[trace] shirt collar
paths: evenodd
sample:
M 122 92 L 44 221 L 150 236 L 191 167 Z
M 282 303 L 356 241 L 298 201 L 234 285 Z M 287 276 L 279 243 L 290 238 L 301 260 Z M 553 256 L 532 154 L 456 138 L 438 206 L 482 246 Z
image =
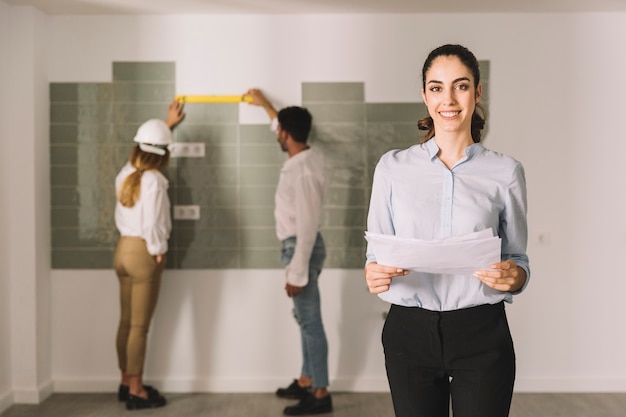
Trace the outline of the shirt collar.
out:
M 299 163 L 299 161 L 306 159 L 311 153 L 311 148 L 307 148 L 309 149 L 304 149 L 296 154 L 290 157 L 285 161 L 283 166 L 286 167 Z
M 435 141 L 434 137 L 424 143 L 429 153 L 430 159 L 433 160 L 436 158 L 439 151 L 440 150 Z M 484 149 L 483 145 L 479 143 L 474 143 L 465 149 L 466 159 L 468 160 L 479 153 Z

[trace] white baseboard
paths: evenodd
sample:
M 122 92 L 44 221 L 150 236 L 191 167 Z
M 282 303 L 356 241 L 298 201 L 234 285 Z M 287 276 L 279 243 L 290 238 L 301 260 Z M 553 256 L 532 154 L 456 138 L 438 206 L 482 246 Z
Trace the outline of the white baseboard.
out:
M 119 381 L 119 379 L 91 379 L 87 380 L 83 379 L 54 379 L 54 393 L 84 393 L 117 392 Z M 145 381 L 150 383 L 152 381 Z
M 13 391 L 13 399 L 14 403 L 19 404 L 39 404 L 50 396 L 54 393 L 54 385 L 52 381 L 48 382 L 40 386 L 35 390 L 31 390 L 17 389 Z
M 1 414 L 14 404 L 13 393 L 10 391 L 2 395 L 0 395 L 0 414 Z
M 517 377 L 515 384 L 515 392 L 524 393 L 621 393 L 626 392 L 626 378 L 621 377 L 585 378 L 523 378 Z
M 257 393 L 274 392 L 277 387 L 286 385 L 290 381 L 274 378 L 258 379 L 236 378 L 153 378 L 147 377 L 146 382 L 165 392 L 174 393 L 204 392 L 221 393 Z M 525 378 L 521 377 L 516 380 L 515 387 L 515 393 L 599 393 L 626 392 L 626 378 Z M 115 379 L 87 380 L 68 379 L 54 381 L 54 392 L 76 393 L 116 392 L 119 380 Z M 331 379 L 330 390 L 334 392 L 389 392 L 388 379 L 375 377 L 367 378 L 339 378 Z
M 276 388 L 287 384 L 291 381 L 280 379 L 216 378 L 192 378 L 186 379 L 178 378 L 153 378 L 147 377 L 146 382 L 165 392 L 176 393 L 199 392 L 228 393 L 253 393 L 274 392 Z M 79 393 L 112 392 L 117 390 L 119 380 L 106 379 L 96 380 L 58 379 L 54 381 L 54 392 L 60 392 L 67 393 L 72 392 Z M 357 380 L 348 378 L 338 378 L 331 381 L 330 390 L 337 392 L 387 392 L 389 388 L 386 378 L 361 378 Z

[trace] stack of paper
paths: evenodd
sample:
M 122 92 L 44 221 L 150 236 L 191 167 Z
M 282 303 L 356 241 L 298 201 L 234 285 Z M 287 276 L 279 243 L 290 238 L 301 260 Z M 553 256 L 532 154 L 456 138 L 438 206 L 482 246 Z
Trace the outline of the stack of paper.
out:
M 368 242 L 368 250 L 374 254 L 377 263 L 414 271 L 441 274 L 472 274 L 475 270 L 490 269 L 490 265 L 501 261 L 501 239 L 493 234 L 491 228 L 465 235 L 436 240 L 427 240 L 404 238 L 388 235 L 366 232 L 365 237 Z

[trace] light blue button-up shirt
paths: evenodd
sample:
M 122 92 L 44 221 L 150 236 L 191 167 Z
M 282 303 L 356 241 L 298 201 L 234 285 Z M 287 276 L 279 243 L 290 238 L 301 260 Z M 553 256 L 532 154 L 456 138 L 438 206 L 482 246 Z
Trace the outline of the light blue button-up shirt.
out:
M 501 260 L 513 259 L 527 274 L 527 280 L 520 293 L 530 281 L 530 271 L 526 249 L 528 232 L 526 216 L 527 208 L 525 175 L 522 164 L 511 157 L 486 149 L 482 144 L 473 144 L 465 149 L 466 155 L 449 170 L 437 156 L 439 149 L 433 137 L 425 143 L 402 150 L 392 150 L 382 156 L 376 167 L 373 182 L 367 225 L 369 232 L 428 240 L 457 236 L 489 228 L 502 239 Z M 512 302 L 512 293 L 493 290 L 471 275 L 432 274 L 412 272 L 406 276 L 394 278 L 389 290 L 378 295 L 381 299 L 394 304 L 420 307 L 435 311 L 448 311 L 485 304 L 493 304 L 503 301 Z M 375 256 L 368 247 L 367 262 L 376 262 Z

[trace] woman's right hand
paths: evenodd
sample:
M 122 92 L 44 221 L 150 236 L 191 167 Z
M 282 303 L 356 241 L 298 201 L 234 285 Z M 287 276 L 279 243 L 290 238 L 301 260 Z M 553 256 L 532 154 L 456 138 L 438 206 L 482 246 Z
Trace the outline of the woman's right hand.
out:
M 375 262 L 365 265 L 365 279 L 370 293 L 377 294 L 388 291 L 393 277 L 407 275 L 409 271 L 400 268 L 382 265 Z

